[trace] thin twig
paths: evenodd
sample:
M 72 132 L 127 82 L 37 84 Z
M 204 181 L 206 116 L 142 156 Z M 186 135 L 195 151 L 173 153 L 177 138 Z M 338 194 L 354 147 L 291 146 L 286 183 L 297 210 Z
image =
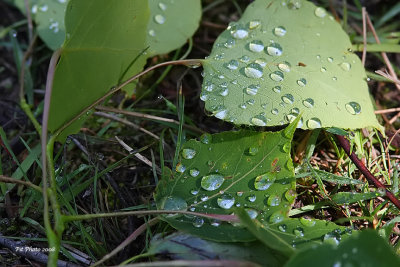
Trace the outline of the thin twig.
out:
M 367 35 L 366 18 L 366 9 L 364 6 L 362 9 L 362 15 L 363 33 L 363 44 L 362 59 L 362 63 L 364 67 L 365 65 L 366 58 L 367 46 Z
M 27 181 L 19 180 L 9 177 L 2 175 L 0 175 L 0 181 L 7 183 L 19 184 L 27 186 L 32 188 L 36 190 L 37 191 L 42 193 L 42 188 L 32 183 Z
M 393 77 L 385 71 L 386 72 L 380 71 L 382 70 L 378 70 L 374 72 L 390 80 L 396 84 L 400 85 L 400 80 L 395 77 Z
M 378 179 L 374 177 L 374 175 L 370 172 L 352 150 L 350 154 L 350 144 L 349 142 L 344 136 L 336 135 L 337 140 L 338 139 L 339 143 L 352 161 L 357 167 L 360 171 L 367 179 L 367 180 L 371 182 L 378 188 L 384 189 L 386 193 L 386 197 L 399 209 L 400 209 L 400 200 L 396 198 L 394 194 L 389 191 Z
M 389 108 L 391 109 L 377 110 L 373 112 L 376 114 L 383 114 L 387 113 L 400 112 L 400 108 Z

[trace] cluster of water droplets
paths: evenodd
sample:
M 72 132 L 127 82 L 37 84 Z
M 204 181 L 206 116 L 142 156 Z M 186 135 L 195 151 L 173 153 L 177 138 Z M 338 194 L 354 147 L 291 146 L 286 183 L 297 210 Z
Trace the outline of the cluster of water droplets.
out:
M 156 13 L 153 17 L 153 19 L 155 23 L 161 25 L 165 23 L 166 21 L 166 19 L 165 14 L 164 14 L 167 9 L 168 8 L 166 4 L 162 2 L 159 2 L 158 5 L 159 13 Z M 150 30 L 148 32 L 149 36 L 154 37 L 156 36 L 156 31 L 153 29 L 148 29 Z
M 39 4 L 34 4 L 31 8 L 31 13 L 37 16 L 42 14 L 39 13 L 45 13 L 50 12 L 48 13 L 52 15 L 50 16 L 54 16 L 55 12 L 53 9 L 54 6 L 50 6 L 46 4 L 38 5 Z M 48 29 L 55 34 L 59 33 L 60 31 L 60 26 L 62 29 L 63 25 L 63 16 L 61 16 L 61 21 L 59 18 L 60 16 L 56 16 L 54 17 L 50 17 L 48 20 Z M 58 4 L 60 4 L 66 8 L 67 0 L 57 0 Z

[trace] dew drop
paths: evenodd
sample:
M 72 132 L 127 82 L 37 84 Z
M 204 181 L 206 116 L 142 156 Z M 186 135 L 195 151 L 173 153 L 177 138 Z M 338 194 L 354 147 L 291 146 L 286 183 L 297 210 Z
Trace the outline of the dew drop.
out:
M 284 224 L 278 226 L 278 230 L 282 232 L 286 232 L 287 228 L 288 227 Z
M 225 66 L 229 69 L 232 70 L 236 70 L 238 68 L 239 64 L 239 62 L 238 61 L 233 59 L 234 60 L 229 61 L 229 63 Z
M 200 138 L 200 142 L 204 144 L 208 144 L 211 143 L 212 139 L 212 135 L 208 133 L 203 133 L 205 134 L 202 134 Z
M 242 191 L 239 191 L 235 194 L 240 197 L 244 194 L 243 193 Z
M 290 9 L 294 9 L 292 10 L 299 9 L 300 9 L 302 5 L 301 4 L 300 0 L 291 0 L 287 3 L 287 7 Z
M 245 90 L 245 93 L 249 95 L 252 95 L 253 96 L 257 94 L 258 90 L 260 87 L 261 86 L 257 85 L 251 84 L 253 85 L 249 85 Z
M 290 72 L 291 68 L 291 64 L 289 62 L 285 61 L 283 62 L 278 64 L 278 68 L 283 71 L 286 72 Z
M 33 14 L 37 13 L 38 7 L 36 4 L 32 6 L 31 13 Z
M 156 34 L 154 30 L 152 29 L 150 29 L 148 33 L 149 35 L 153 37 L 157 35 Z
M 316 221 L 311 219 L 302 217 L 301 219 L 300 217 L 300 223 L 305 226 L 309 227 L 313 227 L 316 223 Z
M 324 73 L 328 70 L 324 67 L 321 67 L 320 70 L 323 74 Z
M 281 87 L 280 86 L 276 86 L 271 89 L 276 93 L 280 93 L 281 91 Z
M 222 88 L 224 89 L 220 90 L 219 95 L 223 96 L 227 96 L 229 92 L 229 89 L 227 88 Z
M 186 168 L 182 163 L 178 163 L 176 166 L 176 172 L 183 173 L 186 169 Z
M 196 217 L 194 220 L 193 225 L 194 227 L 198 228 L 202 227 L 204 223 L 204 219 L 200 217 Z
M 194 168 L 189 171 L 190 176 L 195 177 L 197 177 L 199 175 L 200 171 L 198 169 Z
M 281 56 L 282 54 L 282 47 L 277 43 L 272 43 L 268 45 L 266 49 L 268 54 L 272 56 Z
M 331 57 L 329 57 L 327 58 L 328 62 L 332 63 L 333 62 L 333 58 Z
M 167 5 L 161 2 L 158 4 L 158 5 L 161 10 L 164 11 L 167 9 Z
M 201 187 L 205 190 L 209 191 L 213 191 L 217 189 L 222 185 L 224 181 L 224 177 L 222 175 L 218 174 L 210 174 L 206 176 L 203 176 L 201 182 Z
M 338 245 L 340 241 L 340 237 L 338 237 L 335 233 L 331 232 L 333 233 L 328 233 L 323 236 L 323 242 L 328 244 L 337 245 Z
M 260 40 L 254 40 L 249 43 L 249 50 L 253 52 L 257 52 L 258 53 L 263 51 L 264 49 L 264 45 L 262 41 Z
M 255 195 L 251 195 L 247 197 L 248 201 L 251 202 L 255 202 L 256 200 L 256 196 Z
M 204 92 L 204 91 L 200 93 L 200 99 L 203 101 L 207 101 L 209 99 L 209 95 L 211 95 L 207 92 Z
M 346 104 L 345 107 L 348 112 L 353 115 L 357 115 L 361 113 L 361 107 L 359 103 L 355 102 L 350 102 Z
M 245 209 L 251 219 L 255 219 L 258 215 L 258 212 L 256 210 L 252 209 Z
M 277 27 L 273 29 L 273 34 L 280 37 L 283 37 L 286 33 L 287 32 L 285 28 L 281 26 Z
M 212 224 L 210 225 L 216 227 L 220 226 L 221 222 L 218 220 L 212 220 L 210 224 Z
M 230 30 L 231 30 L 231 35 L 236 39 L 243 39 L 247 37 L 248 36 L 248 32 L 243 26 L 239 25 L 236 25 L 232 26 Z
M 257 155 L 257 154 L 259 150 L 257 147 L 250 147 L 247 152 L 249 155 L 253 156 Z
M 158 14 L 154 16 L 154 21 L 159 24 L 164 24 L 166 19 L 165 18 L 163 15 L 159 14 Z
M 48 9 L 48 5 L 44 5 L 40 7 L 40 9 L 42 12 L 46 12 Z
M 294 201 L 296 197 L 296 193 L 295 190 L 291 189 L 285 192 L 285 197 L 290 203 Z
M 261 25 L 261 21 L 259 20 L 253 20 L 249 22 L 249 29 L 252 30 L 260 26 Z
M 235 201 L 234 197 L 229 194 L 222 194 L 217 200 L 217 202 L 218 206 L 224 209 L 229 209 L 234 205 Z
M 186 159 L 193 159 L 195 157 L 196 153 L 196 151 L 194 149 L 186 148 L 182 150 L 181 153 L 182 157 Z
M 245 55 L 240 58 L 239 59 L 241 62 L 246 63 L 250 61 L 250 57 Z
M 238 106 L 242 109 L 246 109 L 247 107 L 246 103 L 243 103 Z
M 256 104 L 255 103 L 255 100 L 253 99 L 251 99 L 247 101 L 247 104 L 252 105 Z
M 263 67 L 263 68 L 267 65 L 267 61 L 264 59 L 261 58 L 257 59 L 253 62 L 256 63 Z
M 271 110 L 271 113 L 274 115 L 278 115 L 279 113 L 278 109 L 276 108 L 275 108 Z
M 275 195 L 272 195 L 268 198 L 267 203 L 270 206 L 278 206 L 281 202 L 281 200 L 279 196 Z
M 276 71 L 272 73 L 271 72 L 270 77 L 273 81 L 280 82 L 284 80 L 284 74 L 280 71 Z
M 230 38 L 224 43 L 224 46 L 227 48 L 231 48 L 235 46 L 236 41 L 234 39 Z
M 209 82 L 206 82 L 203 88 L 205 90 L 209 92 L 213 91 L 214 87 L 214 86 L 211 82 L 207 81 Z
M 300 110 L 297 108 L 292 108 L 291 111 L 291 113 L 299 115 L 297 114 L 300 114 Z
M 337 81 L 337 77 L 335 76 L 333 77 L 332 78 L 333 81 Z
M 308 108 L 313 108 L 314 106 L 314 100 L 310 98 L 306 98 L 308 99 L 303 100 L 303 105 Z
M 194 189 L 189 192 L 193 195 L 197 195 L 199 192 L 200 191 Z
M 256 189 L 261 191 L 266 190 L 273 184 L 276 179 L 276 175 L 272 173 L 268 172 L 266 173 L 265 173 L 256 177 L 255 179 L 254 186 Z
M 324 8 L 318 7 L 317 7 L 314 12 L 315 15 L 320 18 L 324 18 L 326 16 L 326 12 Z
M 307 127 L 311 129 L 320 128 L 321 128 L 322 125 L 320 120 L 319 119 L 314 117 L 314 118 L 309 119 L 307 122 Z
M 344 62 L 340 64 L 340 67 L 345 71 L 350 71 L 351 67 L 351 64 L 347 62 Z
M 283 102 L 289 104 L 293 104 L 294 102 L 294 97 L 290 94 L 285 94 L 285 95 L 281 97 L 283 98 L 281 98 Z
M 299 227 L 298 227 L 294 229 L 293 232 L 296 237 L 302 237 L 304 236 L 304 232 L 303 228 Z
M 304 78 L 300 78 L 302 79 L 297 80 L 297 84 L 302 87 L 304 87 L 307 83 L 306 79 Z
M 266 120 L 264 116 L 259 115 L 257 116 L 256 116 L 252 118 L 251 118 L 250 122 L 254 125 L 259 126 L 266 126 Z
M 263 71 L 262 66 L 256 63 L 250 63 L 244 68 L 244 72 L 247 77 L 252 78 L 261 78 L 263 75 Z
M 279 211 L 273 213 L 272 214 L 269 219 L 269 222 L 272 223 L 278 223 L 283 221 L 284 219 L 284 218 L 283 214 Z
M 218 111 L 213 115 L 216 117 L 220 119 L 222 119 L 226 118 L 227 114 L 227 110 L 225 109 L 223 109 Z

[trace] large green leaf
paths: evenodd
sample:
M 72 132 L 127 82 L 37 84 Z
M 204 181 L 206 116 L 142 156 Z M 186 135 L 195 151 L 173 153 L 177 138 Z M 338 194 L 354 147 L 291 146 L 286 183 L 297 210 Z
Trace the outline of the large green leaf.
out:
M 218 118 L 238 124 L 255 125 L 259 126 L 284 124 L 293 120 L 298 114 L 303 113 L 302 128 L 338 127 L 355 129 L 370 126 L 381 128 L 376 119 L 368 92 L 365 71 L 358 57 L 350 50 L 352 46 L 347 35 L 336 21 L 324 9 L 304 0 L 275 1 L 270 0 L 257 0 L 250 4 L 239 21 L 231 24 L 216 40 L 211 54 L 204 62 L 204 79 L 201 99 L 205 101 L 206 109 L 210 111 Z
M 252 218 L 257 218 L 262 221 L 273 221 L 286 216 L 295 198 L 295 183 L 293 166 L 289 153 L 291 145 L 291 140 L 296 124 L 292 123 L 285 129 L 278 132 L 256 132 L 245 130 L 234 132 L 228 132 L 212 135 L 206 134 L 201 137 L 200 141 L 190 140 L 184 144 L 180 154 L 180 159 L 173 174 L 164 174 L 158 185 L 155 197 L 158 209 L 173 210 L 187 210 L 212 214 L 231 214 L 235 207 L 244 207 Z M 174 227 L 210 239 L 220 241 L 247 241 L 255 239 L 244 227 L 236 227 L 228 223 L 214 222 L 198 217 L 176 216 L 164 217 Z
M 345 240 L 336 247 L 326 244 L 298 252 L 285 266 L 288 267 L 317 266 L 333 266 L 337 267 L 342 266 L 361 266 L 365 267 L 386 266 L 400 266 L 400 258 L 394 254 L 393 249 L 388 244 L 388 243 L 378 236 L 377 232 L 372 230 L 365 230 Z
M 50 131 L 54 132 L 97 99 L 104 95 L 112 86 L 117 85 L 119 81 L 139 72 L 145 64 L 145 57 L 138 57 L 145 47 L 146 30 L 149 14 L 147 1 L 131 0 L 110 1 L 106 0 L 71 0 L 66 11 L 66 23 L 67 38 L 62 48 L 61 58 L 56 69 L 50 110 L 49 127 Z M 64 131 L 60 139 L 71 133 L 78 132 L 83 118 Z M 137 56 L 138 60 L 134 61 Z
M 149 0 L 149 4 L 151 12 L 151 15 L 148 26 L 148 37 L 147 37 L 149 49 L 151 55 L 162 54 L 167 53 L 180 47 L 192 36 L 198 27 L 201 16 L 201 0 Z

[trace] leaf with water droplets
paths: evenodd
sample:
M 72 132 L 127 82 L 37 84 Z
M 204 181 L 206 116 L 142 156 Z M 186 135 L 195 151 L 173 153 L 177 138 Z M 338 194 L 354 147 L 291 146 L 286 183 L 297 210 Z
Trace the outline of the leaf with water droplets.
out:
M 266 221 L 273 215 L 278 220 L 285 218 L 296 196 L 294 172 L 289 153 L 291 142 L 298 120 L 279 132 L 257 132 L 246 130 L 211 135 L 207 134 L 200 137 L 200 141 L 190 140 L 184 144 L 179 154 L 179 162 L 174 173 L 168 173 L 163 176 L 157 187 L 155 197 L 158 209 L 165 209 L 165 203 L 174 210 L 185 208 L 189 211 L 212 214 L 232 214 L 237 207 L 243 207 L 250 217 Z M 201 220 L 197 217 L 183 216 L 163 217 L 174 227 L 210 239 L 222 241 L 247 241 L 255 238 L 246 229 L 226 222 L 221 222 L 217 225 L 205 218 Z
M 357 55 L 352 52 L 349 38 L 329 13 L 324 9 L 304 0 L 288 1 L 257 0 L 250 4 L 239 21 L 231 23 L 227 29 L 217 38 L 210 56 L 203 63 L 205 76 L 204 77 L 203 93 L 207 91 L 207 98 L 203 97 L 206 109 L 218 118 L 237 124 L 261 126 L 272 126 L 284 124 L 293 121 L 301 112 L 304 120 L 297 126 L 308 129 L 336 127 L 353 129 L 371 126 L 382 130 L 375 117 L 368 91 L 365 71 Z M 228 83 L 229 94 L 222 95 L 216 90 L 207 90 L 211 85 L 217 88 L 223 83 Z M 219 107 L 223 112 L 216 112 L 213 107 Z M 232 61 L 236 62 L 234 68 L 230 67 Z M 232 79 L 238 82 L 231 85 Z M 293 112 L 297 108 L 297 113 Z
M 147 29 L 147 42 L 149 46 L 149 51 L 151 55 L 164 54 L 181 47 L 194 33 L 198 27 L 201 16 L 201 0 L 149 0 L 149 5 L 151 13 Z

